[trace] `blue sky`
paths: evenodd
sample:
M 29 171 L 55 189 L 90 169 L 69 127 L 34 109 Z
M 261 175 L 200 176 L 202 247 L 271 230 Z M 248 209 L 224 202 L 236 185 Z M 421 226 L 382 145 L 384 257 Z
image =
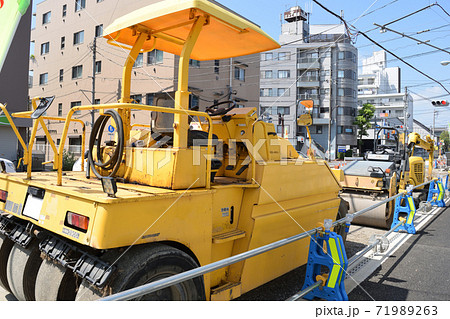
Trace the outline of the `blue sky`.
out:
M 434 2 L 426 0 L 361 0 L 357 1 L 353 0 L 340 1 L 336 0 L 321 0 L 322 4 L 334 12 L 338 13 L 343 10 L 346 21 L 353 20 L 352 24 L 359 30 L 364 32 L 374 28 L 373 23 L 384 24 L 429 5 Z M 304 8 L 312 8 L 310 19 L 310 24 L 335 24 L 340 22 L 334 17 L 315 4 L 310 1 L 280 0 L 218 0 L 223 4 L 246 17 L 262 27 L 266 32 L 277 40 L 280 32 L 280 14 L 292 6 L 298 5 Z M 423 41 L 430 40 L 430 44 L 443 48 L 450 46 L 450 17 L 439 8 L 435 6 L 410 17 L 390 25 L 392 29 L 409 34 L 439 27 L 441 28 L 418 34 L 410 35 Z M 433 97 L 447 93 L 437 85 L 399 61 L 390 61 L 387 66 L 399 66 L 402 70 L 402 86 L 413 86 L 410 90 L 426 97 Z M 449 54 L 441 52 L 406 59 L 408 62 L 438 80 L 449 79 L 444 84 L 450 92 L 450 65 L 444 67 L 439 62 L 445 60 L 450 60 Z M 381 44 L 401 57 L 422 53 L 434 50 L 433 48 L 423 45 L 418 45 L 415 41 L 404 38 L 381 43 Z M 415 101 L 414 106 L 414 117 L 425 124 L 432 125 L 432 107 L 430 102 L 414 94 Z M 374 52 L 380 49 L 361 36 L 358 36 L 355 45 L 358 49 L 360 59 L 369 56 Z M 399 37 L 399 36 L 390 32 L 381 33 L 378 29 L 367 33 L 370 37 L 379 42 Z M 441 108 L 438 112 L 435 126 L 448 126 L 450 119 L 450 110 Z M 441 1 L 441 5 L 450 13 L 450 7 L 448 1 Z M 386 5 L 386 7 L 358 19 L 363 14 L 382 7 Z M 388 60 L 394 58 L 388 54 Z
M 367 31 L 374 28 L 373 23 L 384 24 L 429 5 L 435 1 L 425 0 L 321 0 L 322 4 L 338 14 L 343 9 L 344 18 L 352 23 L 358 30 Z M 311 11 L 310 24 L 334 24 L 339 23 L 338 19 L 332 16 L 311 1 L 281 0 L 218 0 L 219 2 L 254 22 L 270 35 L 277 41 L 281 29 L 280 22 L 280 14 L 292 6 L 298 5 Z M 450 60 L 449 53 L 442 52 L 426 53 L 434 49 L 389 32 L 382 33 L 378 30 L 369 31 L 368 35 L 378 42 L 399 38 L 394 40 L 380 43 L 401 57 L 424 53 L 424 55 L 407 59 L 408 62 L 438 80 L 449 80 L 442 82 L 450 92 L 450 66 L 442 66 L 439 61 Z M 423 41 L 429 40 L 429 43 L 441 48 L 450 47 L 450 18 L 439 7 L 435 6 L 403 20 L 392 24 L 389 27 L 397 31 L 406 33 Z M 389 61 L 387 66 L 399 66 L 402 70 L 402 86 L 411 86 L 410 90 L 428 98 L 441 95 L 446 92 L 437 85 L 399 61 Z M 414 94 L 415 101 L 414 106 L 414 117 L 427 125 L 431 125 L 433 109 L 430 102 Z M 358 48 L 360 58 L 370 56 L 372 52 L 380 49 L 359 35 L 354 45 Z M 450 108 L 439 108 L 436 126 L 448 126 L 450 122 Z M 440 0 L 440 4 L 446 11 L 450 13 L 450 5 L 448 1 Z M 428 29 L 432 31 L 415 34 Z M 394 58 L 388 54 L 388 60 Z M 450 100 L 450 96 L 441 98 Z M 109 0 L 113 1 L 127 1 L 125 0 Z M 363 13 L 367 15 L 360 18 Z

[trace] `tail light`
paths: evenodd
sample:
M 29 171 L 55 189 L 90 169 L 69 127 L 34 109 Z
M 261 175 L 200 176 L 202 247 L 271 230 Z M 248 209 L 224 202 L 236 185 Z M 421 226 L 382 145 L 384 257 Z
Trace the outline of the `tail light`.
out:
M 1 190 L 0 191 L 0 201 L 2 202 L 6 202 L 7 197 L 8 193 L 7 191 Z
M 89 217 L 78 214 L 68 211 L 66 215 L 65 225 L 76 229 L 80 231 L 85 232 L 87 231 L 89 223 Z

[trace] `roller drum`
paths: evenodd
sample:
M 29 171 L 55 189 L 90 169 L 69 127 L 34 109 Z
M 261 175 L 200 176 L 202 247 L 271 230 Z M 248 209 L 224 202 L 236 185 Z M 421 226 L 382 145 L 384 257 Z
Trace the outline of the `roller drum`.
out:
M 392 215 L 389 208 L 390 204 L 389 203 L 385 203 L 355 218 L 353 221 L 354 224 L 364 225 L 374 227 L 389 229 L 391 225 L 392 221 Z M 348 201 L 350 206 L 349 213 L 354 213 L 361 210 L 380 202 L 388 198 L 387 194 L 380 195 L 375 197 L 371 195 L 358 194 L 352 193 L 344 193 L 340 196 L 347 201 Z

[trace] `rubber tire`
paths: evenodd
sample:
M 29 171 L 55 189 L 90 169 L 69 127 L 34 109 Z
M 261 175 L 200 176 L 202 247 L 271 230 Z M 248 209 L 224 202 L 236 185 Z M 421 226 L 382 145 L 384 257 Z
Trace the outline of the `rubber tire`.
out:
M 108 295 L 113 294 L 173 275 L 198 267 L 197 263 L 187 254 L 182 251 L 167 245 L 159 244 L 152 244 L 139 247 L 133 247 L 117 260 L 118 255 L 117 252 L 109 252 L 104 255 L 102 259 L 117 266 L 115 276 L 105 288 L 100 291 L 84 279 L 78 292 L 76 300 L 95 300 Z M 204 286 L 202 277 L 195 278 L 151 294 L 132 300 L 205 300 Z
M 14 245 L 14 242 L 9 239 L 9 238 L 5 236 L 0 234 L 0 286 L 6 290 L 6 291 L 11 292 L 11 290 L 9 286 L 7 275 L 7 265 L 9 257 L 11 250 Z
M 39 267 L 42 261 L 38 247 L 38 241 L 34 239 L 26 249 L 16 244 L 12 247 L 7 265 L 7 275 L 10 288 L 13 295 L 20 301 L 33 300 L 34 298 L 34 284 Z
M 42 262 L 36 279 L 35 292 L 35 299 L 38 301 L 71 301 L 75 300 L 76 293 L 78 286 L 78 281 L 72 270 L 66 268 L 61 265 L 47 259 Z
M 346 200 L 342 199 L 341 199 L 338 212 L 336 219 L 337 220 L 344 218 L 347 214 L 349 209 L 349 204 Z M 345 224 L 341 224 L 341 225 L 335 227 L 333 231 L 340 235 L 341 235 L 342 238 L 344 243 L 346 242 L 347 236 L 348 233 L 345 230 Z

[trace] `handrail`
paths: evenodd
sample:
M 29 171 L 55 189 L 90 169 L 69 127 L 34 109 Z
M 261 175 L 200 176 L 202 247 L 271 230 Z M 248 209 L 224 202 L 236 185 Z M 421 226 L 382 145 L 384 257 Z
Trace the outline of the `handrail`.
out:
M 127 290 L 99 299 L 102 301 L 109 301 L 130 300 L 179 283 L 202 275 L 213 271 L 261 254 L 294 242 L 312 235 L 322 230 L 322 227 L 318 227 L 311 230 L 283 239 L 230 257 L 172 276 L 134 288 Z M 358 216 L 367 212 L 404 194 L 400 193 L 391 197 L 384 201 L 375 204 L 369 207 L 355 213 L 353 216 Z M 331 225 L 334 226 L 346 223 L 346 218 L 341 219 L 336 221 Z M 422 184 L 412 187 L 411 190 L 421 187 L 430 183 L 432 181 L 429 181 Z
M 17 130 L 13 122 L 11 117 L 20 118 L 31 118 L 33 111 L 17 112 L 11 114 L 11 116 L 8 113 L 5 106 L 1 105 L 1 109 L 5 114 L 22 146 L 25 152 L 24 157 L 24 165 L 28 165 L 27 170 L 27 179 L 31 178 L 32 149 L 37 131 L 38 124 L 41 125 L 54 153 L 54 157 L 59 158 L 59 153 L 53 140 L 50 134 L 44 121 L 42 120 L 64 121 L 67 119 L 62 117 L 43 116 L 39 117 L 33 125 L 32 133 L 30 139 L 28 147 L 23 140 Z M 85 136 L 86 130 L 85 125 L 83 121 L 78 119 L 71 119 L 70 122 L 77 122 L 81 124 L 82 128 L 82 156 L 84 156 L 85 150 Z M 37 109 L 36 102 L 41 97 L 34 97 L 32 100 L 33 109 Z M 58 161 L 53 160 L 53 165 L 54 169 L 57 169 Z M 82 171 L 84 171 L 84 168 L 82 164 Z
M 207 153 L 206 187 L 208 190 L 211 186 L 211 162 L 212 140 L 212 119 L 207 113 L 203 112 L 188 110 L 162 107 L 128 103 L 114 103 L 112 104 L 101 104 L 82 106 L 77 106 L 70 109 L 66 117 L 66 120 L 61 138 L 61 143 L 59 147 L 59 152 L 61 153 L 64 147 L 64 143 L 68 133 L 68 125 L 74 112 L 86 110 L 98 110 L 120 108 L 124 110 L 142 110 L 185 115 L 197 116 L 206 118 L 209 124 Z M 62 186 L 62 156 L 58 156 L 57 186 Z

